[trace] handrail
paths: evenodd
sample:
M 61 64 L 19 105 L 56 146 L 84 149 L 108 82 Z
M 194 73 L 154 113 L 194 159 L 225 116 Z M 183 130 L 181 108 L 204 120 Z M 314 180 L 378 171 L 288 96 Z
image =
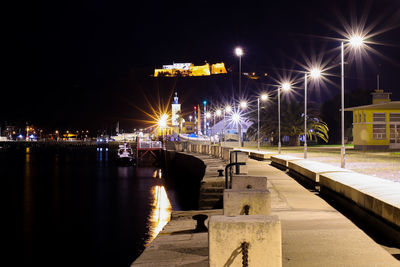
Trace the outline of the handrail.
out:
M 235 163 L 230 163 L 226 165 L 225 170 L 225 188 L 227 189 L 231 188 L 232 179 L 232 175 L 231 170 L 232 170 L 232 166 L 236 166 L 238 168 L 239 165 L 246 165 L 246 163 L 244 162 L 233 162 Z M 231 177 L 230 181 L 229 185 L 230 185 L 228 188 L 228 169 L 230 170 L 229 173 L 230 179 Z

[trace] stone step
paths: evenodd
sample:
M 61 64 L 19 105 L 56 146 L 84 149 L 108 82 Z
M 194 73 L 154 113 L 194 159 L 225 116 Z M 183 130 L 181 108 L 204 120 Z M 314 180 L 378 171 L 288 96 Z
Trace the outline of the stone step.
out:
M 223 193 L 223 191 L 226 189 L 223 187 L 203 187 L 200 189 L 200 193 L 216 192 Z

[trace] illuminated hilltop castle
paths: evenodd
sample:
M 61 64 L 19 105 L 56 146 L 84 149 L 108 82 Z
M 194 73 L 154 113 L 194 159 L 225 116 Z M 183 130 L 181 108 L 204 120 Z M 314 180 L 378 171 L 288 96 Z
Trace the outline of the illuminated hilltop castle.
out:
M 213 74 L 225 74 L 227 73 L 224 62 L 220 62 L 222 63 L 210 64 L 206 63 L 206 65 L 196 66 L 191 63 L 175 63 L 172 65 L 163 65 L 163 69 L 154 69 L 154 77 L 165 77 L 188 76 L 209 76 Z

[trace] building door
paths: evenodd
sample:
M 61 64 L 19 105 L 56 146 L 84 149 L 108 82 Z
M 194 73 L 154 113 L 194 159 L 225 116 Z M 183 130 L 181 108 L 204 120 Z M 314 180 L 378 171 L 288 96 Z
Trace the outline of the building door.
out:
M 400 124 L 390 124 L 390 143 L 389 148 L 392 149 L 400 149 Z
M 390 141 L 389 146 L 390 149 L 400 149 L 400 113 L 391 113 L 389 114 L 390 124 L 390 132 L 389 137 Z

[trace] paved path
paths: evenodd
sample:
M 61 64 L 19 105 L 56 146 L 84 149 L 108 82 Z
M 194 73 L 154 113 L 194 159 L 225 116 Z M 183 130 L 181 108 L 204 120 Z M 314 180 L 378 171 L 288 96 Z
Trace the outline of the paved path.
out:
M 393 257 L 379 245 L 358 228 L 349 220 L 329 205 L 325 201 L 303 187 L 285 173 L 263 162 L 248 160 L 249 175 L 264 175 L 268 177 L 268 183 L 272 196 L 272 212 L 280 217 L 282 224 L 282 238 L 283 266 L 400 266 L 400 262 Z M 223 210 L 214 210 L 212 211 L 200 211 L 174 212 L 170 222 L 159 235 L 133 264 L 133 266 L 208 266 L 208 233 L 192 233 L 196 223 L 191 218 L 195 213 L 221 214 Z

